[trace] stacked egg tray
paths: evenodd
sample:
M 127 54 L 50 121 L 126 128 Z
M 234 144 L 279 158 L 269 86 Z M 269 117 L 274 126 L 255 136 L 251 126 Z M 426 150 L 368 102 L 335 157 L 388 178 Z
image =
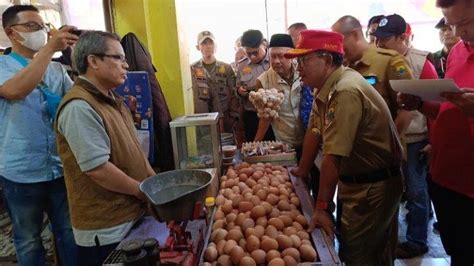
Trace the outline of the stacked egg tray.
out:
M 335 252 L 331 241 L 319 228 L 308 234 L 307 230 L 313 203 L 303 182 L 290 174 L 288 169 L 282 166 L 265 163 L 251 164 L 244 162 L 228 169 L 226 174 L 220 177 L 220 185 L 219 192 L 215 200 L 216 206 L 205 241 L 199 265 L 249 265 L 340 265 L 340 261 Z

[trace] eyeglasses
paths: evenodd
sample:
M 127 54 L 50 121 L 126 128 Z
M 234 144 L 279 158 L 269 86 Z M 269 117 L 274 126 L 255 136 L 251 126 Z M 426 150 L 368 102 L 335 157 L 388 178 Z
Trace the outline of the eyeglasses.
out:
M 246 51 L 247 57 L 249 57 L 249 58 L 253 56 L 258 56 L 259 52 L 259 50 L 254 50 L 256 51 Z
M 326 52 L 315 52 L 304 56 L 298 57 L 297 58 L 297 62 L 299 66 L 304 66 L 306 62 L 307 62 L 309 58 L 315 57 L 319 57 L 330 56 L 332 59 L 332 55 Z
M 122 63 L 126 63 L 127 61 L 125 56 L 124 55 L 114 54 L 116 55 L 112 54 L 92 54 L 99 57 L 107 57 L 117 60 L 121 61 Z
M 20 23 L 11 25 L 11 27 L 16 26 L 22 26 L 26 28 L 31 31 L 37 31 L 45 29 L 47 31 L 45 32 L 50 32 L 52 25 L 48 23 L 42 25 L 35 22 L 27 22 L 25 23 Z

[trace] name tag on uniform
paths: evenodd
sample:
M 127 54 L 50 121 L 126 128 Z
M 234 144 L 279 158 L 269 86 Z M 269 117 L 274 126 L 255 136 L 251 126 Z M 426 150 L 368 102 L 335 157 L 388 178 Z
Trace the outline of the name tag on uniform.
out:
M 377 76 L 373 75 L 368 75 L 370 76 L 364 76 L 364 77 L 370 85 L 375 85 L 378 81 L 378 80 Z

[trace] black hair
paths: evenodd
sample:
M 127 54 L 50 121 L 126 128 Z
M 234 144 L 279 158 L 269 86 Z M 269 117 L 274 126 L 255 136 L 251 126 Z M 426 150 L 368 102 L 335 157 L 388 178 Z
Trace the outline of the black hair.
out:
M 307 29 L 307 28 L 306 24 L 301 22 L 296 22 L 298 23 L 294 23 L 287 28 L 289 29 L 293 28 L 296 29 Z
M 17 21 L 17 14 L 24 11 L 33 11 L 39 13 L 39 11 L 35 6 L 29 5 L 15 5 L 8 8 L 3 12 L 2 17 L 2 24 L 4 29 L 16 23 Z
M 384 16 L 385 15 L 378 15 L 371 17 L 368 22 L 367 26 L 370 26 L 371 24 L 380 23 L 380 22 Z
M 331 64 L 335 67 L 340 67 L 343 63 L 343 54 L 342 54 L 335 52 L 324 50 L 318 50 L 314 52 L 319 56 L 330 55 L 332 59 L 332 60 Z
M 450 7 L 454 5 L 460 1 L 462 0 L 436 0 L 436 6 L 442 8 L 446 8 Z M 464 0 L 469 7 L 471 4 L 471 0 Z
M 254 48 L 258 48 L 264 41 L 263 34 L 258 30 L 248 30 L 244 32 L 241 38 L 241 45 L 244 47 Z

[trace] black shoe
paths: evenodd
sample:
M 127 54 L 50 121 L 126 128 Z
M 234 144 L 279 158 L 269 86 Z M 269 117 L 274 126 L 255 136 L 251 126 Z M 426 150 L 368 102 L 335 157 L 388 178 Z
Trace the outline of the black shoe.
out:
M 406 259 L 420 256 L 428 252 L 428 247 L 421 247 L 417 245 L 410 242 L 403 242 L 397 246 L 395 253 L 396 257 L 400 259 Z

